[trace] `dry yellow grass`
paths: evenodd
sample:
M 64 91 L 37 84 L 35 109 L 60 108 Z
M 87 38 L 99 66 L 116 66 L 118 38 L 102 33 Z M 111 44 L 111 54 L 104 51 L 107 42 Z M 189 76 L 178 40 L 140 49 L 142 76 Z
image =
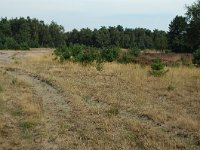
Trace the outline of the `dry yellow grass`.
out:
M 40 98 L 34 94 L 34 92 L 30 85 L 22 81 L 17 79 L 14 77 L 1 70 L 0 73 L 0 84 L 2 88 L 0 95 L 0 149 L 25 149 L 38 148 L 42 146 L 39 144 L 34 142 L 35 139 L 41 137 L 40 133 L 40 129 L 36 130 L 34 129 L 42 127 L 41 117 L 42 111 L 40 105 Z M 34 136 L 38 133 L 38 137 Z
M 59 134 L 63 141 L 59 148 L 68 149 L 158 149 L 162 150 L 177 149 L 200 149 L 200 69 L 192 67 L 190 68 L 186 67 L 170 68 L 168 73 L 162 77 L 156 77 L 150 76 L 148 72 L 150 68 L 132 64 L 125 65 L 116 63 L 105 63 L 101 72 L 97 71 L 94 64 L 85 66 L 70 62 L 60 63 L 54 60 L 51 54 L 48 56 L 33 56 L 26 59 L 19 60 L 20 63 L 13 63 L 6 66 L 12 68 L 17 68 L 38 75 L 63 91 L 63 94 L 69 97 L 69 101 L 70 112 L 58 124 L 60 127 Z M 27 113 L 33 115 L 38 112 L 38 105 L 31 107 L 26 102 L 22 105 Z M 26 96 L 28 101 L 30 96 Z

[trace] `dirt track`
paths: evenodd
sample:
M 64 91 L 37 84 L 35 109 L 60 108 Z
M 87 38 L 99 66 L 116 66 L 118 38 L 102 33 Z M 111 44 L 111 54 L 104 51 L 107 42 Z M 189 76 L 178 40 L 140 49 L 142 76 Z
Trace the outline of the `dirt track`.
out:
M 44 149 L 58 149 L 60 144 L 62 144 L 58 142 L 62 141 L 58 134 L 59 132 L 59 122 L 62 120 L 63 116 L 66 116 L 69 109 L 67 99 L 55 88 L 51 85 L 46 83 L 45 80 L 43 80 L 38 77 L 26 72 L 21 71 L 23 70 L 10 69 L 12 70 L 7 69 L 7 72 L 18 79 L 30 84 L 33 88 L 37 94 L 39 96 L 42 98 L 42 102 L 44 114 L 44 118 L 43 119 L 45 127 L 44 126 L 44 131 L 43 131 L 45 134 L 42 139 L 41 144 Z
M 0 51 L 0 64 L 4 65 L 0 68 L 0 70 L 5 71 L 12 76 L 22 81 L 31 85 L 37 96 L 41 97 L 42 99 L 42 106 L 44 115 L 43 120 L 44 128 L 42 132 L 43 132 L 41 136 L 41 147 L 44 149 L 59 149 L 59 145 L 62 145 L 62 137 L 59 137 L 60 123 L 62 120 L 64 122 L 63 117 L 67 116 L 69 109 L 67 100 L 68 100 L 59 90 L 52 85 L 47 82 L 46 80 L 39 77 L 38 76 L 28 72 L 19 69 L 9 68 L 6 67 L 6 63 L 7 63 L 11 62 L 13 58 L 22 58 L 28 56 L 38 55 L 42 55 L 50 53 L 53 49 L 43 49 L 37 50 L 38 49 L 33 49 L 29 51 Z

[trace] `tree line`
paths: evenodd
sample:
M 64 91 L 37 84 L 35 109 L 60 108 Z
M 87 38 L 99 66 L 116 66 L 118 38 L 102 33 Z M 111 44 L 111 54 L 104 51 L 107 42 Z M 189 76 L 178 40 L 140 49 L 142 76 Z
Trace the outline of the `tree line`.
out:
M 5 18 L 1 18 L 0 23 L 0 49 L 19 49 L 21 45 L 22 47 L 26 45 L 26 46 L 34 48 L 41 47 L 58 47 L 63 45 L 78 44 L 82 44 L 87 46 L 91 46 L 101 48 L 110 46 L 114 46 L 124 48 L 137 47 L 141 49 L 157 49 L 162 50 L 167 48 L 167 34 L 165 31 L 155 30 L 153 32 L 150 30 L 141 28 L 133 29 L 126 28 L 126 29 L 119 25 L 116 27 L 102 27 L 98 30 L 96 29 L 92 30 L 88 28 L 84 28 L 79 31 L 75 29 L 70 32 L 65 32 L 64 27 L 53 22 L 49 25 L 44 23 L 44 22 L 37 19 L 32 19 L 29 17 L 25 18 L 21 17 L 21 18 L 10 19 Z
M 122 48 L 131 48 L 136 47 L 140 49 L 149 49 L 164 50 L 168 49 L 174 52 L 193 52 L 199 47 L 200 43 L 200 0 L 196 0 L 198 1 L 190 6 L 187 6 L 187 10 L 185 16 L 176 16 L 172 21 L 169 26 L 169 31 L 167 32 L 156 29 L 152 31 L 144 28 L 138 28 L 134 29 L 128 28 L 124 28 L 120 25 L 113 27 L 106 27 L 102 26 L 100 29 L 96 29 L 92 30 L 88 28 L 84 28 L 80 30 L 75 29 L 69 32 L 65 32 L 64 27 L 54 22 L 49 23 L 51 24 L 46 24 L 42 21 L 34 18 L 32 20 L 30 17 L 24 18 L 23 17 L 19 18 L 9 19 L 5 18 L 1 18 L 0 23 L 0 49 L 25 49 L 29 47 L 35 48 L 40 47 L 59 47 L 65 45 L 79 44 L 92 47 L 102 48 L 107 47 L 114 46 Z
M 116 27 L 109 27 L 107 28 L 103 26 L 98 31 L 97 29 L 91 30 L 87 28 L 82 29 L 79 31 L 75 29 L 73 31 L 65 33 L 68 35 L 66 35 L 67 39 L 66 42 L 68 45 L 73 44 L 82 44 L 88 46 L 92 46 L 100 48 L 111 46 L 121 47 L 122 48 L 126 48 L 137 47 L 141 49 L 156 49 L 163 50 L 167 48 L 167 36 L 166 32 L 157 30 L 152 31 L 147 29 L 139 28 L 134 29 L 126 28 L 125 29 L 121 26 L 119 25 Z
M 31 19 L 30 17 L 24 18 L 22 17 L 20 18 L 9 19 L 5 18 L 1 18 L 0 23 L 0 49 L 17 49 L 29 47 L 35 48 L 40 47 L 57 47 L 65 44 L 65 34 L 64 29 L 61 25 L 55 24 L 57 23 L 53 22 L 52 21 L 50 25 L 45 24 L 44 21 L 41 21 L 37 19 Z

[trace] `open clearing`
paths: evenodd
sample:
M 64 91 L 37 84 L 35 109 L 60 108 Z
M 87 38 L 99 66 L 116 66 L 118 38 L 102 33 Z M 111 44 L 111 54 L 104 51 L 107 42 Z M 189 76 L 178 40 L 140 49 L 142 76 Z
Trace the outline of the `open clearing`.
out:
M 60 63 L 55 60 L 51 49 L 35 49 L 27 52 L 19 51 L 0 51 L 0 149 L 86 149 L 122 149 L 126 150 L 139 149 L 165 150 L 174 149 L 200 149 L 200 69 L 193 67 L 170 67 L 168 73 L 162 77 L 156 77 L 150 76 L 148 72 L 151 68 L 134 64 L 104 63 L 102 71 L 97 71 L 94 64 L 84 66 L 80 64 L 70 62 Z

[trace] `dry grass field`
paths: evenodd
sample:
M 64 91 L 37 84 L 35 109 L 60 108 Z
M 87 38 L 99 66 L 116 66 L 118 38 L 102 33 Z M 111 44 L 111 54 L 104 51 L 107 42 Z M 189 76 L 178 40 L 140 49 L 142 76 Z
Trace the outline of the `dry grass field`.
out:
M 80 64 L 69 62 L 60 63 L 53 59 L 53 55 L 51 53 L 42 55 L 31 55 L 21 58 L 14 58 L 8 63 L 0 63 L 0 149 L 73 149 L 98 150 L 107 149 L 116 150 L 120 149 L 125 150 L 139 149 L 162 150 L 173 150 L 179 149 L 196 150 L 200 149 L 200 69 L 193 67 L 168 67 L 169 71 L 163 77 L 154 77 L 149 75 L 150 67 L 133 64 L 103 63 L 103 71 L 97 71 L 94 64 L 84 66 Z

